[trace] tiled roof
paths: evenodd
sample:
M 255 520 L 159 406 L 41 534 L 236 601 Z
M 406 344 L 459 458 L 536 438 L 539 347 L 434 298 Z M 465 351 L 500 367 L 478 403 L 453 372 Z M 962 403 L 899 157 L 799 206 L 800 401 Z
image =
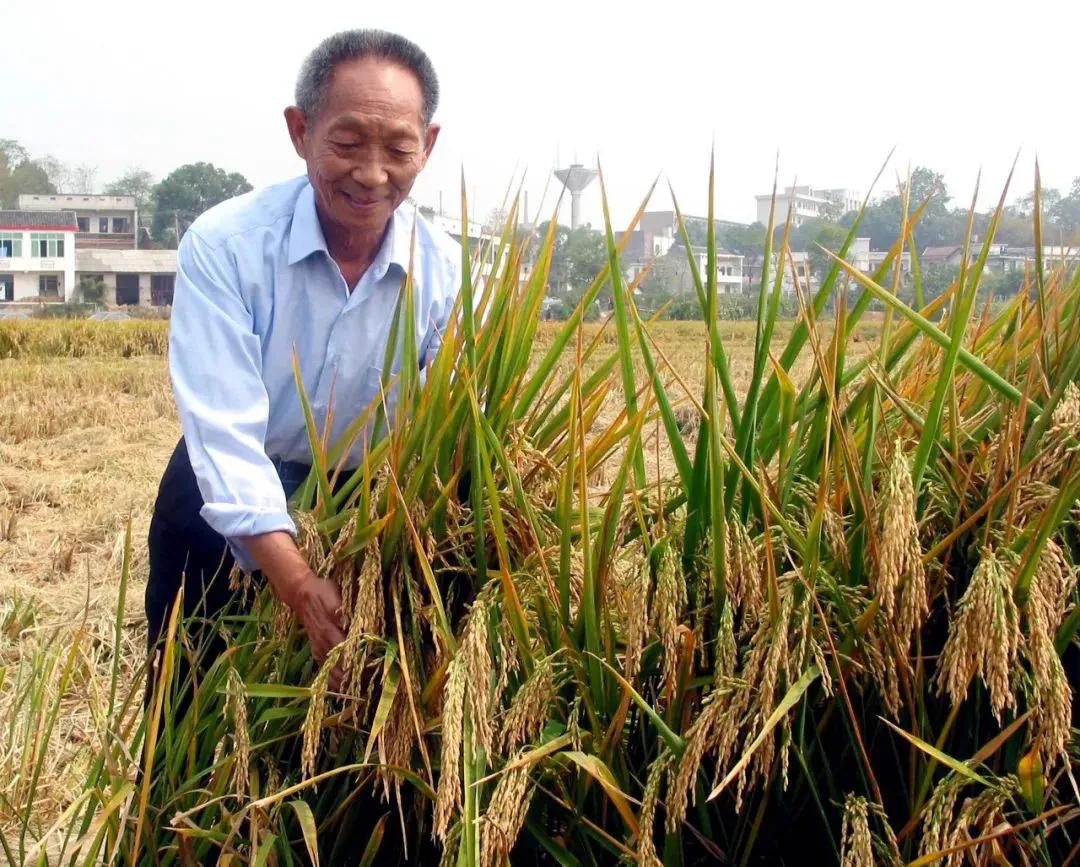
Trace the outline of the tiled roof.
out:
M 0 210 L 0 230 L 54 230 L 77 231 L 77 221 L 75 212 L 70 210 L 54 211 Z

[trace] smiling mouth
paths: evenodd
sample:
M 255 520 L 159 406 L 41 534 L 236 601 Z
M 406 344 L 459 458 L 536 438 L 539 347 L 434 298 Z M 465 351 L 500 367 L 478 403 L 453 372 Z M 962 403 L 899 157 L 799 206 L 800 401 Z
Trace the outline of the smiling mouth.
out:
M 381 200 L 376 198 L 364 198 L 356 197 L 342 191 L 342 195 L 348 205 L 355 210 L 365 212 L 373 209 L 380 204 Z

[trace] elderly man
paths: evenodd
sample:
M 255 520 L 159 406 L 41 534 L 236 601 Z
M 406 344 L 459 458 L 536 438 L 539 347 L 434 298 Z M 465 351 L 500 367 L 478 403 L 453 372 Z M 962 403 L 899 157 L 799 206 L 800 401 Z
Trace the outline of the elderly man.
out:
M 459 285 L 461 249 L 404 204 L 416 177 L 428 161 L 440 130 L 432 121 L 438 98 L 438 81 L 427 55 L 404 37 L 380 31 L 359 29 L 330 36 L 309 55 L 299 74 L 294 104 L 284 111 L 294 150 L 306 162 L 306 175 L 223 203 L 198 218 L 182 239 L 170 337 L 170 370 L 184 434 L 162 477 L 149 533 L 150 574 L 145 599 L 151 650 L 155 647 L 182 582 L 185 614 L 214 615 L 232 600 L 228 577 L 234 561 L 247 570 L 258 570 L 303 623 L 317 661 L 343 638 L 338 587 L 314 574 L 298 550 L 286 500 L 307 475 L 310 452 L 292 367 L 294 347 L 319 426 L 331 419 L 331 442 L 377 394 L 394 307 L 411 260 L 416 294 L 416 337 L 422 358 L 429 359 L 437 348 Z M 350 457 L 353 466 L 362 459 L 362 443 Z

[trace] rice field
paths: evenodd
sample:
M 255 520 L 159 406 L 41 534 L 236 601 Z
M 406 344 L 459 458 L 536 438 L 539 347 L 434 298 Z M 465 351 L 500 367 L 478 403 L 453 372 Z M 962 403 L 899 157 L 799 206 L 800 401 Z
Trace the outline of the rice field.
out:
M 142 599 L 146 569 L 146 535 L 158 481 L 180 433 L 164 355 L 167 322 L 140 323 L 141 344 L 127 333 L 130 323 L 30 322 L 0 323 L 0 345 L 21 347 L 17 357 L 0 359 L 0 601 L 0 638 L 7 680 L 40 635 L 77 626 L 91 631 L 95 643 L 111 644 L 127 525 L 131 526 L 130 580 L 124 614 L 122 671 L 130 684 L 143 662 L 145 635 Z M 59 728 L 48 747 L 51 757 L 37 796 L 38 821 L 53 819 L 84 782 L 89 745 L 84 733 L 92 726 L 86 696 L 73 689 L 64 698 Z M 658 344 L 694 387 L 701 387 L 704 365 L 695 347 L 704 342 L 702 323 L 662 322 L 653 327 Z M 745 386 L 752 363 L 752 323 L 724 323 L 736 379 Z M 18 774 L 2 773 L 0 789 L 11 804 L 20 803 Z M 559 324 L 541 322 L 536 342 L 536 356 L 551 346 Z M 107 679 L 113 659 L 102 655 L 86 678 Z M 617 413 L 615 401 L 601 416 L 611 418 Z M 600 325 L 585 326 L 589 337 L 601 331 Z M 777 347 L 791 325 L 782 322 Z M 615 340 L 607 328 L 600 340 L 609 344 Z M 12 771 L 13 753 L 0 768 Z M 670 470 L 670 455 L 663 454 L 660 462 Z M 0 808 L 5 825 L 14 817 Z M 573 360 L 568 355 L 561 367 L 568 370 Z
M 780 275 L 763 277 L 756 323 L 717 322 L 715 277 L 700 279 L 697 293 L 707 324 L 642 322 L 617 268 L 618 241 L 608 232 L 609 262 L 581 302 L 584 310 L 609 279 L 615 308 L 605 324 L 537 323 L 551 238 L 541 239 L 533 279 L 518 281 L 524 239 L 505 235 L 492 274 L 462 287 L 459 312 L 423 384 L 408 328 L 401 337 L 400 413 L 364 408 L 356 425 L 373 433 L 365 464 L 332 488 L 339 446 L 311 433 L 314 472 L 297 496 L 301 549 L 318 574 L 341 589 L 347 639 L 317 666 L 295 617 L 264 591 L 245 615 L 214 622 L 231 649 L 185 680 L 176 665 L 203 654 L 198 623 L 170 622 L 147 715 L 140 712 L 142 540 L 158 473 L 177 435 L 162 359 L 93 334 L 22 333 L 0 372 L 3 609 L 0 685 L 0 840 L 11 860 L 50 863 L 229 863 L 671 864 L 1065 864 L 1080 852 L 1072 709 L 1078 626 L 1076 558 L 1080 555 L 1080 274 L 1041 264 L 1018 296 L 993 303 L 979 294 L 989 235 L 945 296 L 925 304 L 916 267 L 913 310 L 891 292 L 891 264 L 911 242 L 909 223 L 877 273 L 864 276 L 838 257 L 820 288 L 800 293 L 801 319 L 778 321 Z M 399 297 L 400 321 L 413 321 L 410 292 Z M 35 345 L 76 357 L 49 359 Z

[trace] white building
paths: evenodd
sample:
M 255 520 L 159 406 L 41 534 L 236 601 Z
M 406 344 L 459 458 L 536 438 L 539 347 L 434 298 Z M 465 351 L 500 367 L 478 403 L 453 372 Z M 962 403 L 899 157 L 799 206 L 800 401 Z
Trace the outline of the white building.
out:
M 864 273 L 871 274 L 875 273 L 881 266 L 888 255 L 888 251 L 878 251 L 872 250 L 869 251 L 867 264 L 865 268 L 859 267 Z M 905 250 L 901 257 L 901 274 L 906 278 L 911 272 L 911 251 Z
M 704 283 L 708 272 L 707 263 L 708 258 L 706 248 L 694 246 L 691 250 L 691 256 L 687 255 L 686 248 L 679 242 L 665 248 L 661 254 L 668 257 L 665 274 L 670 283 L 666 288 L 676 292 L 691 292 L 695 290 L 694 276 L 689 264 L 692 256 L 698 275 Z M 716 259 L 717 290 L 719 294 L 732 294 L 743 292 L 743 256 L 718 249 Z M 631 262 L 625 265 L 625 278 L 632 283 L 641 273 L 655 264 L 657 257 L 651 257 L 647 260 Z
M 827 189 L 820 189 L 805 185 L 797 185 L 777 192 L 774 222 L 776 226 L 784 226 L 790 209 L 792 213 L 792 225 L 798 227 L 808 220 L 824 218 L 828 216 L 838 216 L 853 210 L 858 210 L 861 205 L 861 198 L 859 194 L 851 190 L 841 188 Z M 773 197 L 770 193 L 756 196 L 757 208 L 757 221 L 767 226 Z
M 133 196 L 62 194 L 20 194 L 18 201 L 19 209 L 25 211 L 74 211 L 77 228 L 77 243 L 80 248 L 93 247 L 119 249 L 133 249 L 137 247 L 138 210 Z
M 871 254 L 870 245 L 871 239 L 863 237 L 855 237 L 848 249 L 847 259 L 855 268 L 864 273 L 868 273 L 871 269 Z
M 177 266 L 177 250 L 84 249 L 80 246 L 75 253 L 76 284 L 78 300 L 83 300 L 82 294 L 85 286 L 100 283 L 104 288 L 103 302 L 110 306 L 172 306 Z
M 741 293 L 743 289 L 743 256 L 718 249 L 716 253 L 716 269 L 717 291 L 721 294 L 728 294 Z M 692 253 L 695 258 L 698 272 L 702 277 L 703 283 L 708 272 L 707 263 L 708 257 L 706 247 L 692 247 Z M 685 255 L 685 248 L 679 243 L 676 253 Z
M 75 235 L 77 228 L 75 212 L 65 210 L 42 212 L 18 210 L 0 210 L 0 303 L 41 299 L 56 301 L 69 300 L 75 284 Z
M 781 291 L 786 294 L 794 294 L 796 287 L 796 281 L 803 292 L 811 291 L 817 287 L 813 278 L 809 253 L 804 251 L 788 251 L 782 260 L 779 249 L 774 249 L 771 256 L 768 283 L 770 293 L 778 269 L 782 269 Z M 765 258 L 762 254 L 750 258 L 744 270 L 745 292 L 759 292 Z

